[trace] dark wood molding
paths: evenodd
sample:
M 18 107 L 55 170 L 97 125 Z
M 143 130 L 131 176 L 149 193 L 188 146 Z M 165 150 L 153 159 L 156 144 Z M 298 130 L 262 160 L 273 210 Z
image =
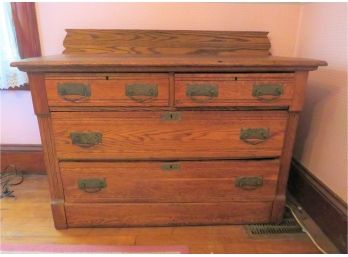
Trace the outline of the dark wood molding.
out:
M 288 186 L 289 191 L 322 230 L 342 253 L 347 253 L 347 204 L 334 193 L 330 189 L 314 176 L 300 163 L 296 160 L 292 161 Z
M 41 56 L 41 49 L 38 29 L 36 13 L 35 6 L 35 2 L 12 2 L 11 5 L 13 21 L 15 27 L 16 35 L 20 57 L 23 58 L 37 57 Z M 5 90 L 30 90 L 28 83 L 24 84 L 19 87 L 10 88 Z
M 14 165 L 21 171 L 26 174 L 45 174 L 46 170 L 43 157 L 43 151 L 41 145 L 25 145 L 15 144 L 11 145 L 5 144 L 0 145 L 1 161 L 1 171 L 3 171 L 10 165 Z
M 11 4 L 13 20 L 15 26 L 17 41 L 18 41 L 19 53 L 21 58 L 25 58 L 36 57 L 41 56 L 41 52 L 37 21 L 35 7 L 35 2 L 12 2 Z

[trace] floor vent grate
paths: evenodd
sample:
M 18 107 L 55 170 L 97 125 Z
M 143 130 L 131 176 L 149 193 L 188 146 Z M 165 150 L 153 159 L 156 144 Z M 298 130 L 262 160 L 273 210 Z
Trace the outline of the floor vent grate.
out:
M 293 216 L 290 210 L 286 208 L 286 209 L 283 220 L 280 224 L 260 224 L 246 225 L 245 228 L 249 235 L 261 235 L 280 234 L 289 234 L 300 233 L 304 233 L 301 227 Z

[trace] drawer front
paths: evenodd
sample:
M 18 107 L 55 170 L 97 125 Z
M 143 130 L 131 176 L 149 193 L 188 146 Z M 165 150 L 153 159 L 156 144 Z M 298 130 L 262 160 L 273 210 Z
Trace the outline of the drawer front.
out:
M 60 169 L 64 190 L 65 200 L 72 203 L 117 202 L 203 202 L 230 201 L 273 201 L 275 194 L 279 164 L 279 160 L 262 160 L 258 161 L 191 161 L 169 162 L 108 162 L 104 163 L 88 162 L 60 162 Z
M 272 202 L 222 202 L 220 203 L 120 203 L 109 204 L 105 203 L 86 204 L 66 203 L 65 207 L 67 222 L 69 227 L 108 227 L 113 226 L 117 227 L 136 226 L 154 226 L 177 225 L 194 225 L 217 224 L 240 224 L 263 223 L 268 223 L 270 219 L 272 207 Z
M 119 75 L 121 76 L 95 77 L 77 77 L 47 78 L 45 82 L 48 101 L 49 106 L 138 106 L 169 106 L 169 80 L 167 75 Z
M 117 159 L 172 160 L 184 159 L 217 158 L 223 159 L 236 158 L 275 157 L 280 156 L 283 144 L 288 116 L 286 111 L 253 111 L 240 112 L 212 111 L 198 112 L 186 111 L 184 112 L 63 112 L 52 112 L 52 119 L 53 131 L 57 155 L 58 159 L 105 160 Z
M 292 101 L 295 79 L 294 74 L 290 73 L 284 74 L 198 74 L 181 74 L 175 75 L 175 105 L 179 107 L 206 106 L 268 106 L 290 106 Z

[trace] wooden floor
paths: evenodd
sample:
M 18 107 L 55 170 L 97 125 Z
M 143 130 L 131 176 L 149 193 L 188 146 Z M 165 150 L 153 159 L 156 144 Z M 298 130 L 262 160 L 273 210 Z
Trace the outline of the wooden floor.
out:
M 75 244 L 134 245 L 150 246 L 157 245 L 184 245 L 188 247 L 190 253 L 320 253 L 317 249 L 305 234 L 295 234 L 279 235 L 266 238 L 251 238 L 245 231 L 243 226 L 206 226 L 172 227 L 128 228 L 102 228 L 80 229 L 55 230 L 52 219 L 50 210 L 47 180 L 46 176 L 35 175 L 37 176 L 27 176 L 22 184 L 13 188 L 16 199 L 7 198 L 1 200 L 1 243 L 27 244 L 31 243 L 56 244 Z

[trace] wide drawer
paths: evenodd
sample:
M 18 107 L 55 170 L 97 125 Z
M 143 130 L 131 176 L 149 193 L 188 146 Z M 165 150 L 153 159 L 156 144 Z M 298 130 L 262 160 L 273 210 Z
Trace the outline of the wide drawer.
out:
M 279 165 L 279 160 L 261 160 L 259 161 L 191 161 L 169 162 L 91 162 L 60 162 L 60 169 L 64 190 L 66 202 L 84 203 L 105 202 L 194 202 L 239 201 L 274 201 Z
M 254 111 L 237 112 L 217 111 L 187 111 L 174 113 L 162 112 L 52 112 L 53 135 L 58 159 L 100 160 L 125 159 L 170 160 L 216 158 L 224 159 L 233 158 L 276 157 L 281 155 L 288 116 L 286 111 Z
M 219 224 L 237 224 L 266 223 L 270 222 L 272 206 L 272 202 L 223 202 L 219 203 L 113 203 L 115 204 L 102 203 L 86 204 L 66 203 L 65 208 L 68 227 L 108 227 L 113 226 L 117 227 L 138 226 L 155 226 L 178 225 L 196 225 Z
M 179 107 L 208 106 L 271 106 L 287 106 L 291 105 L 294 90 L 295 78 L 293 73 L 268 73 L 264 74 L 179 74 L 175 75 L 175 105 Z
M 47 77 L 45 81 L 48 103 L 51 106 L 130 106 L 169 106 L 169 79 L 167 75 L 134 75 L 90 76 L 75 76 L 53 77 Z

